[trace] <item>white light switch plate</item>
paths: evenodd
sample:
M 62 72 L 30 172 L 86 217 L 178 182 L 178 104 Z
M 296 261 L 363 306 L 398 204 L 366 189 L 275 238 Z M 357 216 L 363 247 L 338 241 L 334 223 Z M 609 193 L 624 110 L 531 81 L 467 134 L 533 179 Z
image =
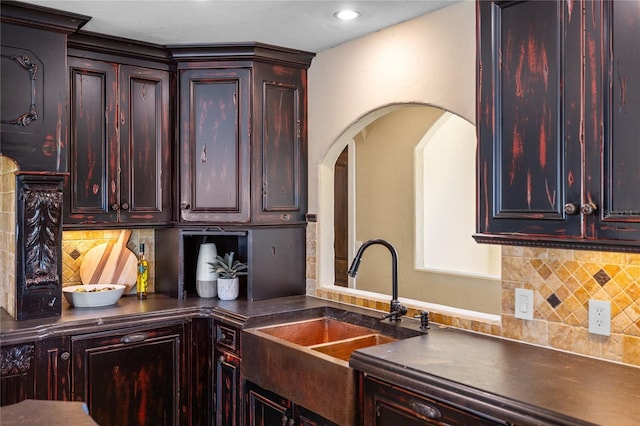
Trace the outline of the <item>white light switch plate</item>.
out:
M 533 290 L 518 288 L 515 291 L 515 317 L 528 320 L 533 320 L 533 307 L 534 295 Z

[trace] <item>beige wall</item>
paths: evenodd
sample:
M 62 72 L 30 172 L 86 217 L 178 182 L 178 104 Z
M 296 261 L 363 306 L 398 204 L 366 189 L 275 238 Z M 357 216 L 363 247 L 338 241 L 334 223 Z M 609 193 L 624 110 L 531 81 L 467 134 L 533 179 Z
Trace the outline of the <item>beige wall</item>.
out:
M 438 106 L 475 123 L 475 8 L 473 2 L 461 2 L 435 12 L 319 53 L 313 61 L 309 71 L 309 212 L 318 214 L 316 250 L 316 264 L 315 284 L 320 287 L 333 284 L 333 164 L 345 145 L 375 119 L 404 104 L 410 103 Z M 433 276 L 424 292 L 429 294 L 428 300 L 475 311 L 494 313 L 499 309 L 499 287 L 495 283 L 488 294 L 484 287 L 451 279 L 437 280 Z M 403 167 L 405 171 L 413 169 L 412 159 Z M 403 255 L 402 260 L 412 262 L 409 254 Z M 407 196 L 413 196 L 412 188 L 407 190 Z
M 364 125 L 357 129 L 350 126 L 369 112 L 387 106 L 400 103 L 417 103 L 435 105 L 455 113 L 475 124 L 475 2 L 464 1 L 421 17 L 319 53 L 314 59 L 308 72 L 309 160 L 309 212 L 319 213 L 318 167 L 330 151 L 336 151 L 334 159 L 343 148 L 333 147 L 334 143 L 340 139 L 353 137 Z M 351 136 L 342 134 L 351 127 Z
M 415 266 L 416 248 L 414 154 L 416 146 L 428 130 L 443 114 L 443 109 L 425 106 L 407 106 L 379 118 L 355 137 L 356 160 L 356 240 L 361 242 L 373 238 L 382 238 L 392 243 L 398 252 L 398 286 L 400 297 L 500 315 L 500 280 L 484 279 L 455 274 L 416 270 Z M 381 246 L 373 246 L 367 250 L 359 270 L 357 281 L 357 289 L 387 294 L 391 293 L 391 258 L 387 249 Z M 455 206 L 455 194 L 451 194 L 451 206 Z M 471 241 L 472 228 L 468 236 Z

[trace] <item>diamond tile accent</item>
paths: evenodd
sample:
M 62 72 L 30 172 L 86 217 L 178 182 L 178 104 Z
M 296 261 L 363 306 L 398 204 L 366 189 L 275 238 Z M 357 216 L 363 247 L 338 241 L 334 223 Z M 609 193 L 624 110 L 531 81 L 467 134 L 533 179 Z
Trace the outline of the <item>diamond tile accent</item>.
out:
M 611 278 L 607 272 L 603 269 L 600 269 L 598 272 L 593 275 L 593 278 L 602 286 L 603 286 L 611 280 Z
M 77 260 L 82 254 L 77 250 L 75 249 L 69 253 L 69 255 L 72 259 Z
M 561 304 L 561 300 L 557 297 L 555 293 L 553 293 L 546 299 L 549 304 L 554 308 L 556 308 Z

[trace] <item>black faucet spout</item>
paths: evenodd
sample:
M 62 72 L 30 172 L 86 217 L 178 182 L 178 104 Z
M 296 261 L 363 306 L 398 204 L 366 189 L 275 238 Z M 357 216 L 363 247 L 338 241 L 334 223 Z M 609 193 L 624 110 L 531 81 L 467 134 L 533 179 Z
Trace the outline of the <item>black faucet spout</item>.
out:
M 407 313 L 407 308 L 398 302 L 398 275 L 397 271 L 398 255 L 394 246 L 385 240 L 381 239 L 370 239 L 372 240 L 365 241 L 358 250 L 347 273 L 350 277 L 356 277 L 359 266 L 364 252 L 369 246 L 378 244 L 386 247 L 390 251 L 392 259 L 392 297 L 390 309 L 390 313 L 384 317 L 394 321 L 400 320 L 400 317 Z

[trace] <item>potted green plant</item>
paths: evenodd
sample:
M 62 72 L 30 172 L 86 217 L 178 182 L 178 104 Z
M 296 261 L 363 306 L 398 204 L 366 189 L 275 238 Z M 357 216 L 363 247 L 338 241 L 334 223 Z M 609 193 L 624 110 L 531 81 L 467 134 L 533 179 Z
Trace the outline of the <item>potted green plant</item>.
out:
M 217 287 L 218 297 L 222 300 L 233 300 L 237 298 L 239 293 L 239 275 L 248 275 L 247 264 L 236 259 L 234 261 L 234 252 L 228 252 L 222 257 L 218 255 L 215 260 L 215 262 L 209 262 L 211 269 L 218 274 L 218 289 Z

